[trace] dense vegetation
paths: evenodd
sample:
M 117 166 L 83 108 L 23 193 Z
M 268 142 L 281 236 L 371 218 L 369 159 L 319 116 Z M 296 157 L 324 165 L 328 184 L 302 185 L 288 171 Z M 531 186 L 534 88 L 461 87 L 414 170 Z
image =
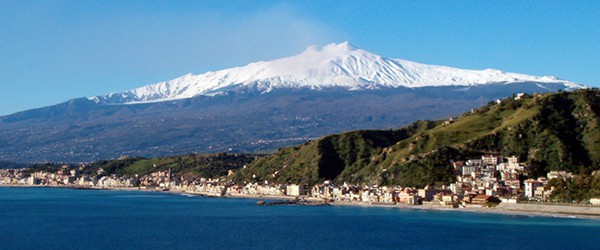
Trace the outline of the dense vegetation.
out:
M 409 126 L 396 130 L 374 131 L 355 131 L 329 136 L 294 147 L 280 149 L 274 154 L 255 161 L 247 168 L 240 171 L 236 177 L 237 181 L 263 181 L 288 182 L 312 184 L 328 179 L 338 183 L 393 184 L 419 187 L 439 183 L 448 183 L 454 180 L 455 172 L 450 166 L 450 160 L 463 160 L 485 154 L 516 155 L 532 167 L 530 177 L 542 176 L 553 170 L 565 170 L 588 176 L 595 170 L 600 169 L 600 131 L 598 127 L 600 116 L 600 91 L 592 89 L 578 91 L 508 98 L 499 103 L 493 102 L 449 121 L 418 121 Z

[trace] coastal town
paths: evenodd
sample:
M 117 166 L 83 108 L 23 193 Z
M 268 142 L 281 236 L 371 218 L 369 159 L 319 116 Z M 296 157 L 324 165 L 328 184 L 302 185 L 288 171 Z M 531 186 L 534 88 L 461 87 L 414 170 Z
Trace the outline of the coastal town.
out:
M 153 172 L 143 176 L 125 176 L 107 175 L 102 168 L 92 175 L 85 175 L 81 173 L 85 165 L 75 169 L 65 165 L 52 172 L 46 171 L 31 172 L 26 169 L 0 169 L 0 186 L 37 186 L 103 189 L 125 189 L 175 192 L 209 196 L 231 196 L 285 198 L 299 198 L 328 203 L 399 204 L 405 205 L 455 208 L 495 206 L 500 203 L 538 202 L 557 202 L 550 199 L 555 187 L 548 187 L 547 183 L 553 179 L 565 179 L 573 178 L 573 174 L 565 171 L 551 171 L 544 177 L 524 179 L 528 171 L 527 166 L 519 162 L 518 158 L 513 156 L 504 158 L 496 155 L 482 155 L 480 158 L 449 162 L 457 173 L 456 182 L 436 187 L 428 186 L 421 188 L 393 186 L 363 185 L 349 184 L 335 185 L 328 180 L 312 186 L 295 184 L 253 183 L 236 184 L 221 178 L 213 179 L 199 178 L 189 179 L 173 175 L 170 170 Z M 585 205 L 600 206 L 600 197 L 590 199 Z M 230 170 L 229 175 L 234 173 Z

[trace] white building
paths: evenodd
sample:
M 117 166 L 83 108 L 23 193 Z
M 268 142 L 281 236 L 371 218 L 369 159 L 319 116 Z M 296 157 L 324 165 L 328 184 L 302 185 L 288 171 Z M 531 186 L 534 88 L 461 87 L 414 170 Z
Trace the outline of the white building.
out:
M 463 193 L 462 187 L 462 183 L 458 182 L 454 183 L 451 183 L 449 188 L 450 190 L 453 194 L 462 195 Z
M 475 172 L 477 171 L 477 166 L 473 165 L 464 165 L 462 168 L 462 175 L 465 176 L 470 175 Z
M 530 199 L 535 197 L 535 191 L 537 187 L 543 186 L 543 182 L 533 179 L 529 179 L 525 181 L 524 180 L 525 193 L 525 197 L 526 197 Z
M 512 157 L 508 157 L 507 160 L 508 164 L 505 166 L 505 170 L 518 170 L 522 171 L 524 170 L 524 166 L 519 163 L 519 161 L 518 157 L 514 156 L 510 156 Z
M 300 186 L 296 184 L 291 184 L 286 186 L 286 195 L 289 196 L 295 196 L 306 195 L 306 191 L 305 188 Z
M 486 165 L 494 165 L 494 166 L 498 164 L 498 157 L 495 155 L 483 155 L 481 158 L 483 164 Z

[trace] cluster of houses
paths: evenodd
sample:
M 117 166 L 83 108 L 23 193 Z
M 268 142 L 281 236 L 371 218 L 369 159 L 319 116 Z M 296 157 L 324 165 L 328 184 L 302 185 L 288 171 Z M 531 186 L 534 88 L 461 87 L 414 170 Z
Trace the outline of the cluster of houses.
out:
M 457 174 L 457 182 L 450 184 L 449 188 L 454 194 L 464 197 L 476 194 L 483 194 L 487 196 L 499 197 L 503 202 L 515 202 L 519 198 L 541 202 L 548 201 L 550 196 L 554 190 L 545 187 L 549 180 L 557 178 L 567 179 L 574 177 L 571 173 L 563 171 L 552 171 L 547 174 L 547 178 L 543 177 L 536 179 L 528 179 L 521 181 L 524 174 L 527 174 L 527 168 L 524 164 L 520 163 L 518 158 L 514 156 L 504 158 L 493 155 L 484 155 L 479 159 L 471 159 L 467 161 L 450 162 L 455 170 L 461 174 Z
M 31 173 L 25 169 L 0 169 L 0 185 L 24 185 L 65 186 L 83 188 L 125 188 L 181 192 L 217 196 L 227 195 L 304 197 L 331 202 L 360 202 L 374 204 L 395 204 L 455 207 L 484 206 L 501 202 L 516 203 L 518 199 L 547 201 L 553 190 L 545 187 L 549 180 L 556 178 L 572 178 L 572 174 L 564 171 L 552 171 L 544 178 L 522 180 L 521 176 L 527 172 L 527 167 L 519 161 L 517 157 L 499 157 L 495 155 L 484 155 L 480 158 L 463 161 L 451 161 L 457 175 L 456 181 L 448 186 L 422 188 L 356 185 L 343 184 L 339 187 L 328 181 L 311 186 L 292 184 L 256 183 L 236 184 L 218 179 L 186 179 L 182 177 L 174 177 L 169 170 L 156 171 L 144 176 L 124 176 L 106 175 L 103 169 L 99 169 L 94 175 L 83 175 L 80 171 L 84 168 L 74 169 L 64 166 L 53 172 L 38 171 Z M 600 205 L 600 199 L 591 199 L 590 203 Z
M 101 175 L 103 171 L 102 169 L 98 171 L 98 175 L 90 176 L 81 174 L 80 171 L 82 170 L 83 166 L 78 169 L 71 169 L 67 166 L 64 166 L 53 172 L 39 171 L 29 173 L 28 169 L 0 169 L 0 185 L 9 185 L 13 186 L 17 185 L 32 186 L 63 186 L 87 188 L 108 188 L 131 187 L 136 187 L 140 184 L 137 178 L 126 177 L 108 176 Z

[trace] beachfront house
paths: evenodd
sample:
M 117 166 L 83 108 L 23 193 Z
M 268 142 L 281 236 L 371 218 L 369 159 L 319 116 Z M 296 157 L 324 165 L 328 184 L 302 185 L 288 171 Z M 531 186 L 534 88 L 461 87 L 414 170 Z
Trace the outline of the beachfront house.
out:
M 474 197 L 473 197 L 471 201 L 472 204 L 485 205 L 483 204 L 490 203 L 500 203 L 501 201 L 497 198 L 493 196 L 485 195 L 478 195 Z
M 293 196 L 297 197 L 302 195 L 306 195 L 307 194 L 307 190 L 303 185 L 291 184 L 286 186 L 286 195 L 289 196 Z
M 524 180 L 525 197 L 531 199 L 535 197 L 535 190 L 539 187 L 544 185 L 544 183 L 538 180 L 533 179 L 529 179 L 525 181 Z

